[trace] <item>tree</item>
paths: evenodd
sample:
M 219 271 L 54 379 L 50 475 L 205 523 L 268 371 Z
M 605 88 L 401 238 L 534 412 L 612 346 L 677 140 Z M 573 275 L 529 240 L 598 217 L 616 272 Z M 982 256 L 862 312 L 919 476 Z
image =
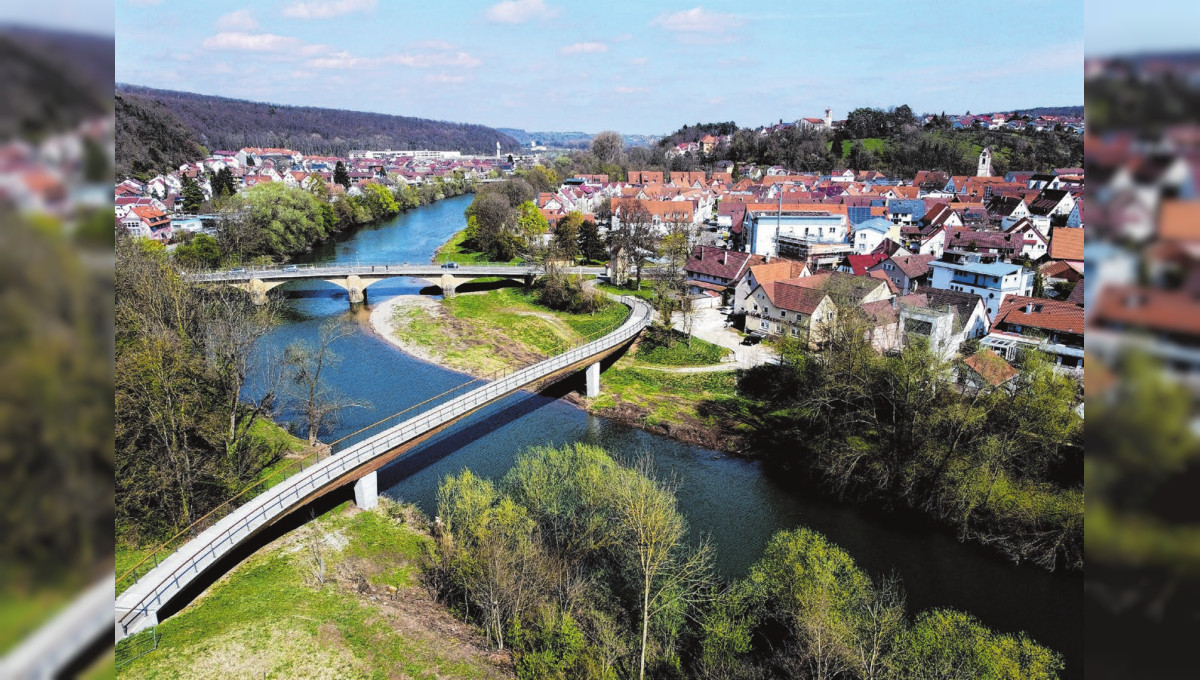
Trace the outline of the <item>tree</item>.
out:
M 213 198 L 231 197 L 237 194 L 237 183 L 231 171 L 227 167 L 223 167 L 215 173 L 211 181 Z
M 509 261 L 517 254 L 519 243 L 516 238 L 516 227 L 517 213 L 504 195 L 498 192 L 490 191 L 477 195 L 466 211 L 469 229 L 474 220 L 474 246 L 494 261 Z
M 521 253 L 530 253 L 539 245 L 543 237 L 549 230 L 549 223 L 533 201 L 526 201 L 517 206 L 516 234 L 522 243 Z
M 286 349 L 283 361 L 290 371 L 294 397 L 298 402 L 298 409 L 302 418 L 301 429 L 305 432 L 310 445 L 316 445 L 321 429 L 330 426 L 339 411 L 352 407 L 366 407 L 365 403 L 346 399 L 336 394 L 328 385 L 323 377 L 324 372 L 338 363 L 341 359 L 332 349 L 332 345 L 338 340 L 352 334 L 352 328 L 341 319 L 332 319 L 322 324 L 315 345 L 301 340 L 295 342 Z
M 1063 669 L 1063 661 L 1059 655 L 1029 640 L 1024 634 L 1014 635 L 998 634 L 988 629 L 971 616 L 960 612 L 938 609 L 920 614 L 906 635 L 902 636 L 898 647 L 896 664 L 899 670 L 895 676 L 902 679 L 947 680 L 962 678 L 978 678 L 987 679 L 1020 678 L 1034 680 L 1046 680 L 1059 677 Z
M 1045 278 L 1040 268 L 1035 268 L 1032 287 L 1032 296 L 1040 298 L 1045 296 Z
M 223 215 L 228 221 L 226 240 L 232 241 L 231 248 L 222 247 L 226 253 L 239 253 L 250 256 L 263 255 L 281 259 L 303 252 L 329 236 L 335 225 L 329 223 L 326 211 L 320 206 L 324 203 L 303 189 L 286 187 L 283 183 L 274 182 L 256 185 L 243 194 L 238 204 L 230 206 Z
M 194 236 L 188 241 L 177 246 L 173 254 L 174 260 L 182 266 L 187 268 L 204 269 L 213 269 L 220 265 L 221 253 L 218 241 L 211 236 L 201 233 Z
M 350 185 L 350 176 L 342 160 L 338 160 L 335 166 L 333 177 L 334 182 L 348 189 Z
M 602 262 L 608 259 L 607 247 L 596 223 L 590 219 L 586 219 L 580 224 L 578 238 L 578 250 L 586 263 Z
M 558 257 L 569 261 L 574 262 L 580 253 L 580 231 L 584 221 L 581 213 L 577 211 L 572 211 L 564 218 L 560 220 L 555 229 L 553 245 Z
M 633 209 L 621 215 L 620 224 L 613 237 L 614 244 L 622 250 L 623 257 L 634 266 L 636 273 L 636 289 L 641 290 L 644 265 L 654 257 L 657 251 L 657 241 L 653 219 L 649 211 L 639 202 Z
M 615 164 L 619 163 L 624 151 L 624 142 L 619 132 L 606 130 L 597 134 L 591 141 L 590 150 L 602 164 Z
M 691 551 L 685 544 L 686 522 L 676 508 L 676 500 L 671 488 L 656 481 L 652 476 L 647 459 L 642 459 L 637 468 L 638 475 L 627 477 L 617 489 L 617 510 L 621 526 L 626 533 L 625 547 L 628 553 L 627 558 L 636 574 L 639 593 L 640 635 L 639 678 L 644 678 L 651 620 L 668 607 L 693 604 L 705 597 L 711 586 L 711 547 L 706 543 Z
M 196 180 L 188 175 L 184 175 L 182 179 L 182 194 L 184 201 L 183 205 L 185 212 L 193 213 L 197 213 L 200 209 L 204 201 L 204 194 L 202 189 Z

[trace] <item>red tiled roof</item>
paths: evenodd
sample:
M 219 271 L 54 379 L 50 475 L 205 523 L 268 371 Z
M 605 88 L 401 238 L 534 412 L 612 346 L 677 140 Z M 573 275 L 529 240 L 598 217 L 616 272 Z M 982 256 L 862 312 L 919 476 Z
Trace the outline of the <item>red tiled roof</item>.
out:
M 1160 238 L 1168 240 L 1195 241 L 1200 241 L 1200 201 L 1171 200 L 1163 203 L 1160 210 L 1158 229 Z
M 684 266 L 684 270 L 690 274 L 701 274 L 720 278 L 732 281 L 738 279 L 746 267 L 747 263 L 753 264 L 764 261 L 762 256 L 722 249 L 711 246 L 697 245 Z
M 778 281 L 770 283 L 760 284 L 771 301 L 773 305 L 779 308 L 811 315 L 825 298 L 827 294 L 824 290 L 803 286 L 796 283 L 804 279 L 798 279 L 789 281 Z
M 1023 296 L 1009 295 L 1004 301 L 996 317 L 994 325 L 1008 324 L 1061 332 L 1083 334 L 1085 325 L 1083 307 L 1070 302 Z
M 994 352 L 988 349 L 980 349 L 973 355 L 965 359 L 964 363 L 974 372 L 993 386 L 998 386 L 1019 375 L 1019 371 Z
M 1200 301 L 1187 291 L 1168 291 L 1135 286 L 1108 286 L 1102 290 L 1094 304 L 1091 323 L 1098 326 L 1116 324 L 1123 328 L 1173 333 L 1200 337 Z
M 1049 255 L 1051 259 L 1084 260 L 1085 229 L 1081 228 L 1057 227 L 1052 230 Z
M 846 262 L 851 268 L 853 274 L 858 275 L 866 275 L 869 268 L 887 259 L 887 255 L 883 253 L 872 253 L 868 254 L 854 254 L 846 256 Z

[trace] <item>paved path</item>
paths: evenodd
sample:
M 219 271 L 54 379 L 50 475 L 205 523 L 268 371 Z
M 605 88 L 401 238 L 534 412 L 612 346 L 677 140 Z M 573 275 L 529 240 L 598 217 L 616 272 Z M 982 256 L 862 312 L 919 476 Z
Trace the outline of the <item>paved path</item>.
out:
M 767 363 L 777 362 L 777 356 L 772 348 L 761 343 L 748 346 L 741 344 L 743 336 L 731 327 L 726 326 L 724 314 L 714 307 L 696 311 L 691 333 L 696 337 L 732 350 L 734 354 L 736 367 L 747 368 Z M 677 313 L 673 318 L 673 328 L 682 331 L 682 316 Z

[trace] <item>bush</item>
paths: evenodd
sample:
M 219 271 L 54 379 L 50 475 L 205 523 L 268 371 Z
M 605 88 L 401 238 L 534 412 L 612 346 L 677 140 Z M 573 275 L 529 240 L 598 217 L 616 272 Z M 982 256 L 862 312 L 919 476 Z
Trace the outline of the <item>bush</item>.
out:
M 603 301 L 596 292 L 584 288 L 580 278 L 561 274 L 549 274 L 539 280 L 536 284 L 537 295 L 536 299 L 538 303 L 556 311 L 562 311 L 579 314 L 592 313 L 600 309 Z

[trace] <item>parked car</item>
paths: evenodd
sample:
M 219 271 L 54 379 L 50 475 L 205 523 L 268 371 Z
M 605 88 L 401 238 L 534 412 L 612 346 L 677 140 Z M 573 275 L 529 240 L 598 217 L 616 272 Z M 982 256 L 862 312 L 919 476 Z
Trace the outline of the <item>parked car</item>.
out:
M 455 269 L 459 268 L 459 263 L 455 262 L 447 262 L 443 264 L 442 263 L 441 268 L 448 269 Z
M 246 268 L 242 267 L 237 267 L 239 268 L 234 268 L 229 270 L 229 273 L 238 274 L 245 273 L 247 272 Z
M 288 265 L 283 268 L 284 273 L 285 272 L 297 272 L 298 270 L 298 266 L 293 264 L 294 265 Z
M 757 335 L 748 335 L 741 341 L 740 345 L 751 346 L 757 344 L 762 341 L 762 337 Z

